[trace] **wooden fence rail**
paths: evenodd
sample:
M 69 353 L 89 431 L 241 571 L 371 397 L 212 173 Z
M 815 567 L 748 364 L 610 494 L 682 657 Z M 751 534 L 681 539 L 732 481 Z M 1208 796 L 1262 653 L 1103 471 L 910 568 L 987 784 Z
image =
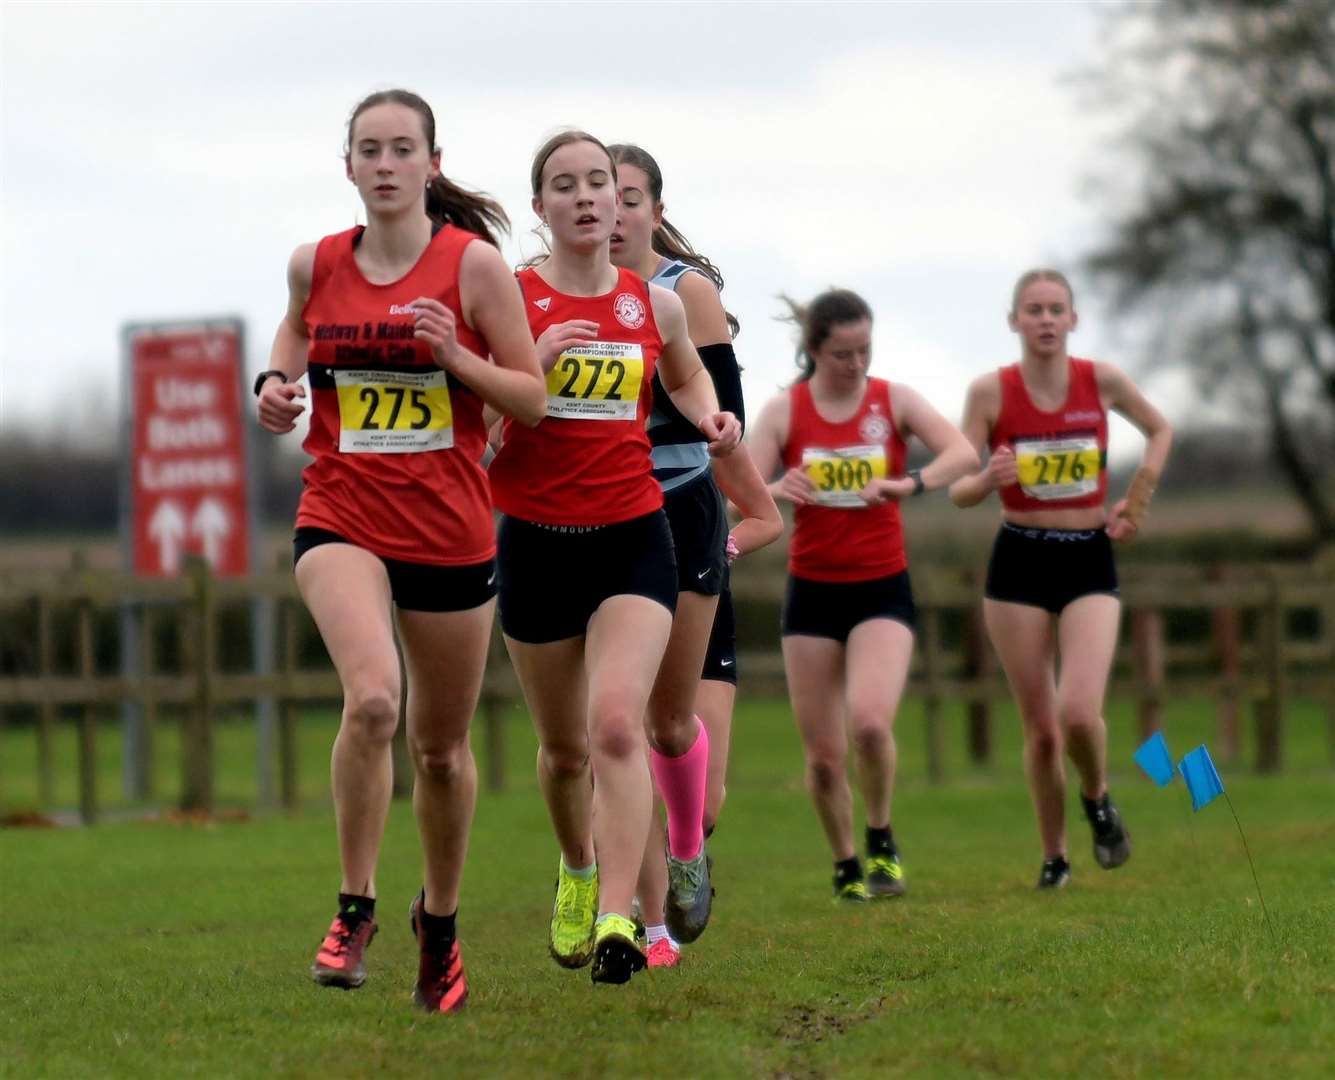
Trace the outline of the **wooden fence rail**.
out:
M 91 823 L 99 815 L 96 776 L 97 713 L 128 702 L 143 710 L 138 769 L 147 779 L 153 776 L 153 736 L 164 705 L 181 709 L 181 801 L 184 809 L 211 810 L 214 800 L 214 717 L 217 712 L 269 698 L 278 705 L 272 752 L 277 764 L 277 802 L 290 809 L 297 805 L 297 727 L 301 707 L 341 701 L 341 684 L 325 660 L 319 668 L 302 666 L 302 642 L 313 630 L 288 570 L 231 579 L 215 578 L 198 559 L 177 580 L 143 579 L 124 574 L 90 573 L 77 560 L 66 573 L 0 576 L 0 630 L 30 626 L 33 636 L 0 673 L 0 717 L 20 711 L 35 716 L 39 799 L 45 807 L 54 803 L 54 732 L 61 709 L 77 710 L 80 816 Z M 1165 699 L 1200 696 L 1216 700 L 1218 747 L 1226 759 L 1239 753 L 1241 711 L 1250 706 L 1254 720 L 1257 770 L 1280 769 L 1285 703 L 1296 696 L 1326 701 L 1332 763 L 1335 759 L 1335 576 L 1326 562 L 1303 566 L 1130 568 L 1123 575 L 1126 624 L 1109 694 L 1135 702 L 1143 735 L 1159 727 Z M 983 764 L 991 757 L 993 704 L 1008 695 L 982 626 L 977 573 L 915 568 L 914 586 L 921 616 L 909 692 L 923 700 L 929 777 L 944 777 L 944 704 L 954 700 L 966 704 L 966 741 L 969 760 Z M 277 654 L 270 674 L 222 669 L 219 662 L 219 617 L 224 608 L 259 599 L 270 601 L 251 608 L 270 617 Z M 493 788 L 504 786 L 504 728 L 508 706 L 520 696 L 502 648 L 492 648 L 480 709 L 485 780 Z M 132 676 L 98 672 L 94 619 L 106 612 L 129 613 L 137 632 L 137 672 Z M 771 643 L 767 650 L 743 650 L 743 691 L 763 695 L 783 693 L 782 661 Z M 1201 641 L 1167 642 L 1164 618 L 1175 611 L 1193 613 L 1210 627 Z M 776 604 L 781 584 L 752 577 L 738 581 L 737 602 Z M 155 643 L 171 627 L 178 659 L 173 671 L 160 670 Z M 396 789 L 407 789 L 406 752 L 400 739 L 396 762 Z M 57 621 L 73 618 L 73 633 L 58 642 Z M 1307 620 L 1305 637 L 1290 633 L 1294 617 Z

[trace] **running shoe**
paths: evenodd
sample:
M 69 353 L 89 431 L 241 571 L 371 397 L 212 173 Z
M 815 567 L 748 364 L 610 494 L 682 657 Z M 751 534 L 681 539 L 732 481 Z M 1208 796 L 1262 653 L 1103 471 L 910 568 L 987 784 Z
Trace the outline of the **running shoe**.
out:
M 866 884 L 862 879 L 857 879 L 841 882 L 836 878 L 834 888 L 834 898 L 836 902 L 844 902 L 863 903 L 868 901 L 869 896 Z
M 867 874 L 866 881 L 866 891 L 871 899 L 899 897 L 905 894 L 906 888 L 902 866 L 897 853 L 868 855 L 866 863 Z
M 1112 801 L 1109 794 L 1105 793 L 1099 800 L 1082 799 L 1086 816 L 1091 826 L 1096 861 L 1104 869 L 1112 869 L 1124 864 L 1131 856 L 1131 847 L 1129 833 L 1122 821 L 1120 812 Z
M 593 934 L 598 902 L 598 876 L 596 870 L 587 881 L 568 874 L 563 859 L 559 866 L 555 900 L 549 930 L 549 952 L 559 965 L 573 969 L 587 965 L 593 956 L 594 946 Z
M 704 931 L 708 923 L 712 906 L 711 863 L 702 844 L 700 852 L 693 860 L 679 860 L 668 853 L 666 859 L 668 874 L 668 890 L 664 907 L 665 923 L 671 936 L 681 944 L 693 943 Z
M 1037 888 L 1041 890 L 1064 888 L 1071 879 L 1071 871 L 1070 864 L 1064 856 L 1056 856 L 1047 859 L 1043 862 Z
M 327 934 L 320 946 L 311 969 L 313 980 L 324 986 L 334 986 L 346 989 L 356 989 L 364 983 L 366 976 L 363 959 L 365 950 L 379 929 L 373 917 L 368 917 L 354 921 L 347 920 L 341 913 L 335 917 Z
M 592 981 L 596 983 L 623 984 L 629 981 L 633 974 L 646 966 L 647 958 L 634 941 L 634 926 L 630 919 L 616 913 L 608 913 L 598 918 L 594 930 L 594 953 L 591 971 Z
M 668 968 L 677 966 L 680 962 L 681 950 L 675 945 L 670 937 L 665 937 L 650 945 L 646 954 L 646 965 L 650 968 Z
M 414 992 L 414 1001 L 422 1009 L 431 1013 L 450 1013 L 464 1009 L 468 996 L 468 986 L 457 936 L 441 942 L 428 942 L 417 917 L 424 898 L 419 894 L 410 905 L 410 924 L 419 947 L 419 970 Z

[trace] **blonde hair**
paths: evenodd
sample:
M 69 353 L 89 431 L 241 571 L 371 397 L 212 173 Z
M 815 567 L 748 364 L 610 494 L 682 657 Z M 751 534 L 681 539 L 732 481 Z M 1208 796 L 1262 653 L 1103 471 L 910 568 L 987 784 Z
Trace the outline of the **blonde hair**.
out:
M 1073 289 L 1065 275 L 1058 270 L 1047 268 L 1036 268 L 1025 272 L 1018 279 L 1013 290 L 1010 314 L 1014 316 L 1017 312 L 1020 296 L 1027 287 L 1037 281 L 1049 281 L 1059 284 L 1066 290 L 1071 309 L 1075 308 Z

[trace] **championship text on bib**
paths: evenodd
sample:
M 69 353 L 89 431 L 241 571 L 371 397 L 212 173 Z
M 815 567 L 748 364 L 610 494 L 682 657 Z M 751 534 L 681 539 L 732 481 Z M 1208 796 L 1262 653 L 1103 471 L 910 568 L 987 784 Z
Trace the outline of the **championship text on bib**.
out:
M 1026 495 L 1039 500 L 1065 500 L 1095 493 L 1099 486 L 1101 459 L 1097 438 L 1092 434 L 1074 434 L 1050 439 L 1016 439 L 1014 444 L 1019 484 Z
M 866 509 L 868 504 L 858 494 L 872 479 L 884 479 L 887 474 L 887 462 L 884 445 L 863 445 L 831 449 L 806 448 L 803 452 L 802 467 L 817 491 L 813 502 L 823 506 L 859 509 Z
M 644 366 L 642 348 L 639 344 L 594 341 L 575 345 L 563 352 L 547 375 L 547 416 L 592 420 L 636 420 Z
M 334 369 L 333 373 L 340 415 L 339 451 L 343 452 L 404 453 L 447 449 L 453 446 L 452 411 L 446 373 L 442 370 L 404 371 Z

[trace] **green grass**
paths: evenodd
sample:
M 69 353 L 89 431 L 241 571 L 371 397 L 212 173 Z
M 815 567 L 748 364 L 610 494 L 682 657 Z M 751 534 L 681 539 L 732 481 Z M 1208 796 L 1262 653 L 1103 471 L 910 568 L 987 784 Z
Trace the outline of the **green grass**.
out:
M 370 982 L 355 994 L 318 989 L 305 972 L 331 913 L 338 872 L 325 774 L 332 718 L 312 715 L 302 734 L 304 811 L 299 817 L 259 816 L 246 823 L 191 826 L 124 820 L 92 829 L 0 830 L 0 900 L 6 949 L 0 984 L 0 1074 L 8 1076 L 307 1076 L 324 1075 L 843 1076 L 1327 1074 L 1335 1053 L 1335 817 L 1321 711 L 1299 705 L 1287 725 L 1288 772 L 1265 780 L 1228 767 L 1223 779 L 1246 829 L 1276 933 L 1269 938 L 1232 819 L 1222 801 L 1192 816 L 1180 785 L 1162 792 L 1134 775 L 1130 717 L 1113 710 L 1113 784 L 1137 843 L 1131 864 L 1112 874 L 1095 868 L 1071 792 L 1074 882 L 1057 896 L 1033 891 L 1040 857 L 1010 716 L 999 716 L 996 763 L 979 771 L 964 763 L 957 715 L 949 714 L 948 785 L 925 782 L 921 710 L 911 703 L 900 718 L 901 776 L 894 814 L 912 890 L 905 900 L 847 910 L 829 902 L 829 856 L 801 785 L 798 747 L 785 707 L 747 702 L 739 712 L 728 805 L 713 845 L 719 894 L 713 923 L 677 971 L 640 975 L 627 988 L 591 988 L 586 971 L 562 972 L 544 953 L 556 851 L 532 777 L 533 740 L 521 721 L 509 729 L 510 790 L 480 798 L 459 925 L 473 993 L 467 1013 L 443 1020 L 416 1015 L 409 1002 L 415 959 L 404 913 L 421 877 L 414 827 L 406 804 L 392 810 L 380 870 L 381 932 L 369 954 Z M 228 802 L 253 798 L 253 741 L 235 724 L 221 733 L 219 793 Z M 5 806 L 32 805 L 32 732 L 10 729 L 0 741 Z M 1179 754 L 1211 734 L 1209 709 L 1188 702 L 1169 709 L 1168 736 Z M 105 802 L 113 808 L 119 768 L 110 729 L 101 744 Z M 163 789 L 171 772 L 164 731 Z

